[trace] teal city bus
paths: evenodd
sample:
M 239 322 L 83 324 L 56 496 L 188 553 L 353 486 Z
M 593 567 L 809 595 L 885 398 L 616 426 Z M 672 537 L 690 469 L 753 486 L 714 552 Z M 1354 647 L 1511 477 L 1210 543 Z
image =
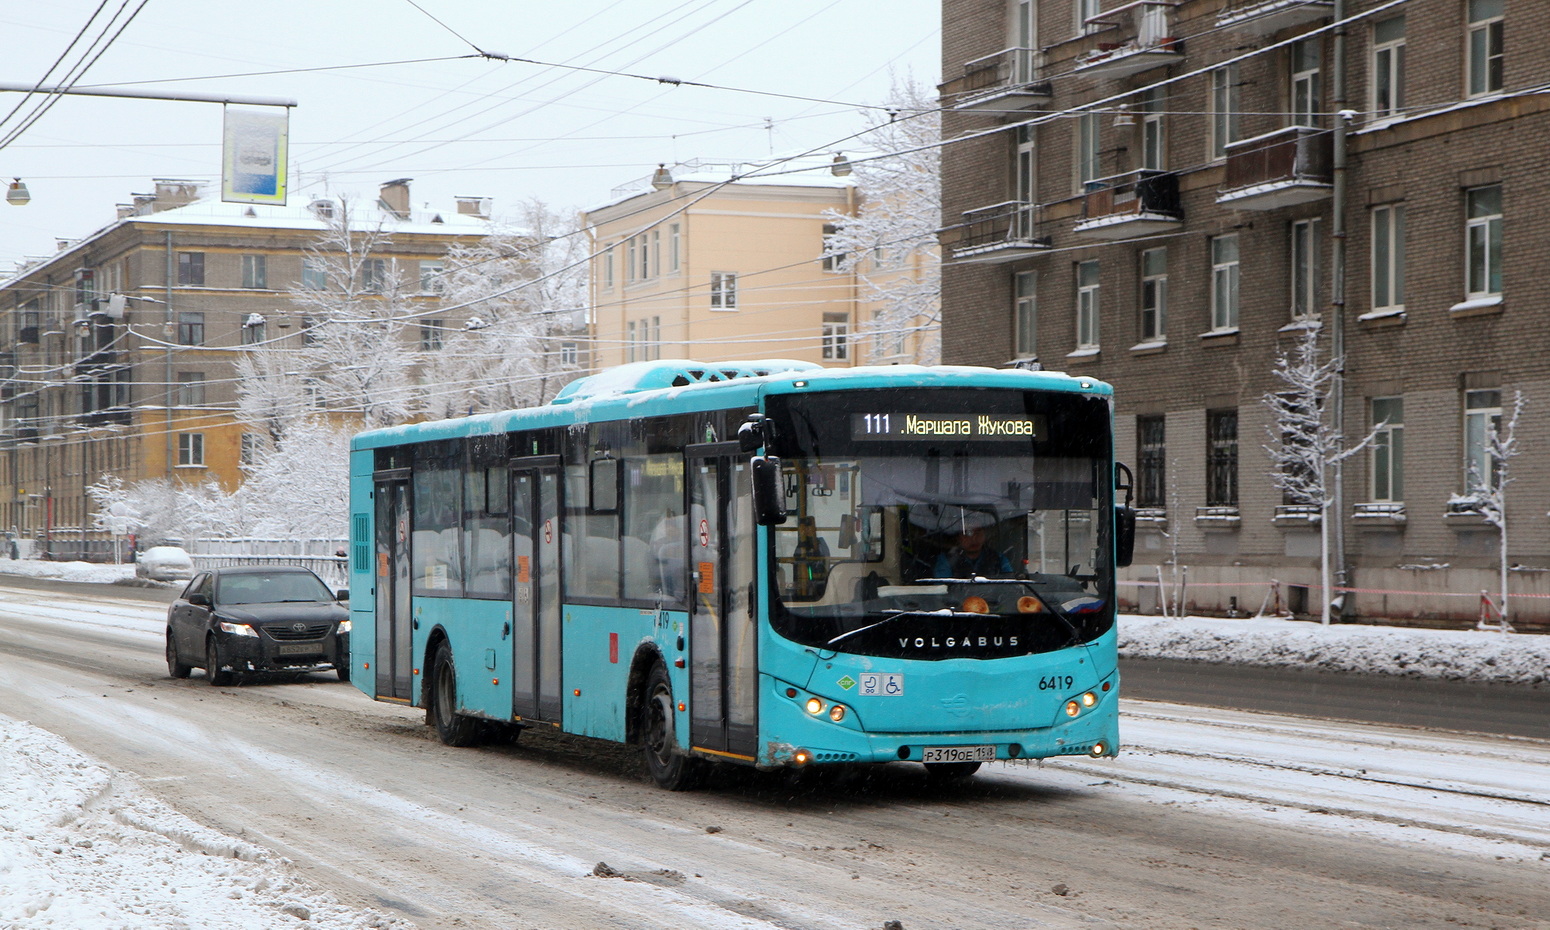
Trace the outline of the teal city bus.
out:
M 679 360 L 629 364 L 578 380 L 546 406 L 364 432 L 351 451 L 351 681 L 376 700 L 419 706 L 447 744 L 469 745 L 499 725 L 534 726 L 641 746 L 650 776 L 668 790 L 691 788 L 711 762 L 774 769 L 844 763 L 917 762 L 936 776 L 969 776 L 985 761 L 1066 755 L 1111 756 L 1118 750 L 1115 567 L 1128 562 L 1134 529 L 1127 469 L 1113 461 L 1111 387 L 1093 379 L 1018 369 L 899 366 L 829 370 L 803 362 L 704 363 Z

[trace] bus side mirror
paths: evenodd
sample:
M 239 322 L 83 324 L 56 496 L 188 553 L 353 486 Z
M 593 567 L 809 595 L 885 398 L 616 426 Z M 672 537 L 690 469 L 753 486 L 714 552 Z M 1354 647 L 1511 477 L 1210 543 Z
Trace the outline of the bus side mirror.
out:
M 1121 463 L 1115 463 L 1115 490 L 1124 492 L 1124 504 L 1115 504 L 1115 545 L 1116 567 L 1123 568 L 1132 565 L 1134 553 L 1136 522 L 1136 512 L 1132 504 L 1133 475 L 1129 467 Z
M 761 526 L 779 525 L 785 523 L 784 492 L 780 462 L 775 456 L 754 456 L 751 461 L 751 475 L 753 499 L 756 521 Z
M 752 453 L 769 444 L 770 438 L 770 423 L 766 415 L 755 413 L 749 415 L 745 421 L 738 426 L 737 437 L 741 450 L 745 453 Z
M 1116 546 L 1116 567 L 1123 568 L 1132 564 L 1134 554 L 1136 525 L 1136 512 L 1134 508 L 1126 505 L 1116 505 L 1115 510 Z

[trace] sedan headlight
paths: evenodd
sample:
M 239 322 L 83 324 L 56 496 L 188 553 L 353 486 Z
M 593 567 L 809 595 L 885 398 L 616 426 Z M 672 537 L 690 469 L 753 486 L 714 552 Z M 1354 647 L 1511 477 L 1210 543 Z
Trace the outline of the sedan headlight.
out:
M 233 635 L 251 637 L 258 637 L 258 632 L 251 626 L 247 624 L 224 621 L 219 621 L 217 625 L 222 631 Z
M 336 633 L 349 633 L 352 629 L 352 621 L 347 619 L 338 622 L 336 629 Z

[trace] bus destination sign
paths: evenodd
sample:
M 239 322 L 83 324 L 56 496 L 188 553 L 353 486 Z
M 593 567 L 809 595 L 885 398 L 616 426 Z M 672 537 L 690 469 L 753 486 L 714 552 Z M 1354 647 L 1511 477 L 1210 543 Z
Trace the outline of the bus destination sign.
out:
M 851 415 L 851 435 L 853 440 L 890 440 L 957 439 L 972 441 L 1003 440 L 1041 440 L 1047 437 L 1046 421 L 1044 415 L 1022 416 L 991 414 L 895 413 L 859 413 Z

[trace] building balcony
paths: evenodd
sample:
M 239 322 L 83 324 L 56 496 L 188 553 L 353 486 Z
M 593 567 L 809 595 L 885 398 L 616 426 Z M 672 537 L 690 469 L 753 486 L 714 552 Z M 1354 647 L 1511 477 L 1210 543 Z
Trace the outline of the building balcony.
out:
M 1182 227 L 1183 219 L 1177 174 L 1144 169 L 1088 182 L 1084 203 L 1083 216 L 1073 229 L 1077 234 L 1097 239 L 1113 240 L 1130 238 L 1174 231 Z
M 1297 505 L 1277 505 L 1271 522 L 1278 527 L 1287 528 L 1302 528 L 1321 525 L 1322 519 L 1322 508 L 1315 505 Z
M 1216 19 L 1218 27 L 1257 37 L 1265 37 L 1289 28 L 1306 25 L 1332 16 L 1332 0 L 1229 0 Z
M 1073 69 L 1074 73 L 1100 76 L 1111 79 L 1125 77 L 1183 60 L 1182 41 L 1172 34 L 1171 12 L 1177 4 L 1171 0 L 1132 0 L 1127 3 L 1084 20 L 1085 27 L 1100 37 L 1097 47 L 1078 56 Z
M 1217 197 L 1218 204 L 1242 210 L 1266 211 L 1326 199 L 1332 195 L 1332 137 L 1329 132 L 1309 127 L 1294 126 L 1226 145 L 1226 180 Z
M 965 64 L 961 76 L 945 83 L 938 89 L 943 97 L 949 99 L 952 109 L 963 111 L 1015 111 L 1033 108 L 1048 102 L 1053 93 L 1048 82 L 1036 80 L 1042 55 L 1038 50 L 1025 48 L 1008 48 Z
M 1046 251 L 1050 248 L 1050 237 L 1037 235 L 1039 207 L 1035 204 L 1017 201 L 1009 201 L 963 212 L 963 223 L 942 231 L 942 245 L 949 251 L 951 261 L 957 263 L 1001 263 L 1015 261 Z

